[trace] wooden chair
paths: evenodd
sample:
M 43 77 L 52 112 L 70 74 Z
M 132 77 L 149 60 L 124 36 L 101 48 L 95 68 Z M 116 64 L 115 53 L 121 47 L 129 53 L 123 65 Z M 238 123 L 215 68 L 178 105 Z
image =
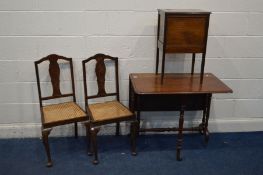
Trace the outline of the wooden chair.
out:
M 87 120 L 87 116 L 85 112 L 76 104 L 75 89 L 74 83 L 73 68 L 72 58 L 67 58 L 53 54 L 36 61 L 35 62 L 35 66 L 37 82 L 38 89 L 39 95 L 39 101 L 41 114 L 42 128 L 42 138 L 45 148 L 48 160 L 47 166 L 50 167 L 52 166 L 52 162 L 48 140 L 48 137 L 53 127 L 67 124 L 74 123 L 75 127 L 75 136 L 76 138 L 78 135 L 77 121 L 78 122 Z M 42 97 L 39 73 L 39 64 L 48 61 L 49 63 L 49 73 L 53 90 L 52 96 Z M 64 61 L 68 64 L 69 63 L 70 68 L 72 92 L 66 94 L 62 94 L 60 88 L 60 68 L 58 63 L 58 59 L 60 61 Z M 43 100 L 48 100 L 55 99 L 63 97 L 72 97 L 73 100 L 63 103 L 47 105 L 43 106 Z
M 93 164 L 98 164 L 97 142 L 96 141 L 97 134 L 100 130 L 99 126 L 112 123 L 117 123 L 116 130 L 116 135 L 119 135 L 119 122 L 126 121 L 131 121 L 131 147 L 132 155 L 136 155 L 136 136 L 138 125 L 138 121 L 137 123 L 136 116 L 126 107 L 120 103 L 119 98 L 118 63 L 118 58 L 102 54 L 96 54 L 96 55 L 87 59 L 82 61 L 83 71 L 84 90 L 85 96 L 85 105 L 89 119 L 88 125 L 89 131 L 88 135 L 90 136 L 89 143 L 89 155 L 94 154 Z M 92 60 L 96 60 L 95 73 L 97 78 L 97 82 L 98 90 L 97 94 L 89 96 L 87 90 L 86 64 L 87 63 Z M 106 69 L 105 60 L 109 61 L 114 63 L 115 70 L 116 86 L 116 92 L 112 93 L 107 93 L 105 89 L 105 79 Z M 91 99 L 103 97 L 107 97 L 108 96 L 115 96 L 117 100 L 102 102 L 103 103 L 88 104 L 88 100 Z

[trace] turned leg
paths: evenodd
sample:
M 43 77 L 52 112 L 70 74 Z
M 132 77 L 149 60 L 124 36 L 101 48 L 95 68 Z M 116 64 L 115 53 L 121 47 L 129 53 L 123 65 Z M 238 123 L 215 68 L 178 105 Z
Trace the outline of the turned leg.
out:
M 93 150 L 94 156 L 93 164 L 95 165 L 99 163 L 98 158 L 97 143 L 97 133 L 99 132 L 99 128 L 91 128 L 91 137 Z
M 120 132 L 120 122 L 117 122 L 116 125 L 116 136 L 119 136 Z
M 137 121 L 138 125 L 137 123 L 136 135 L 139 135 L 140 125 L 140 111 L 137 111 L 137 117 L 136 115 Z
M 184 110 L 181 110 L 180 112 L 179 125 L 179 129 L 177 141 L 177 160 L 180 161 L 182 160 L 180 153 L 181 153 L 183 138 L 183 132 L 182 134 L 183 130 L 184 116 Z
M 208 123 L 209 119 L 210 111 L 211 100 L 212 94 L 207 94 L 207 108 L 205 121 L 204 132 L 205 137 L 205 141 L 207 144 L 209 140 L 209 136 Z
M 201 135 L 202 133 L 202 136 L 205 132 L 205 127 L 206 117 L 207 113 L 206 115 L 207 111 L 207 108 L 205 107 L 203 111 L 203 115 L 201 124 L 199 126 L 199 131 Z
M 78 138 L 78 126 L 76 121 L 74 124 L 75 134 L 75 138 Z
M 53 128 L 48 128 L 46 129 L 42 129 L 42 139 L 46 152 L 48 160 L 47 165 L 45 166 L 50 167 L 53 165 L 52 162 L 51 157 L 49 144 L 48 139 L 48 137 L 52 129 Z
M 136 148 L 136 137 L 138 130 L 137 132 L 138 128 L 138 121 L 136 120 L 137 121 L 133 121 L 131 124 L 131 151 L 133 156 L 137 155 Z

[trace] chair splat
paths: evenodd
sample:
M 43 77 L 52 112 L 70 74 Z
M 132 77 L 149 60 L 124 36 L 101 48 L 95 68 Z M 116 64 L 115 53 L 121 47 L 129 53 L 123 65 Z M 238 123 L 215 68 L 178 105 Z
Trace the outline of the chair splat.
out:
M 106 67 L 104 62 L 104 58 L 102 57 L 97 57 L 96 60 L 97 61 L 95 70 L 97 78 L 98 91 L 97 95 L 100 96 L 106 96 L 107 92 L 106 94 L 105 87 L 105 83 Z
M 54 57 L 49 60 L 50 61 L 49 68 L 49 72 L 51 80 L 53 91 L 53 95 L 51 96 L 57 97 L 55 96 L 60 96 L 62 95 L 60 89 L 60 70 L 59 66 L 57 62 L 58 58 Z

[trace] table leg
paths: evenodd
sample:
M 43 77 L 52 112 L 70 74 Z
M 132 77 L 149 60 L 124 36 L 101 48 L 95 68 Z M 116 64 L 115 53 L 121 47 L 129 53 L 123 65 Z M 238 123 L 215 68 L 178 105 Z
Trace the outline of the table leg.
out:
M 137 135 L 139 135 L 140 127 L 140 111 L 137 111 L 137 115 L 136 115 L 138 123 L 137 125 L 138 125 L 137 131 Z
M 210 111 L 211 100 L 212 94 L 207 94 L 207 105 L 206 112 L 205 123 L 204 130 L 205 142 L 208 143 L 209 137 L 208 123 L 209 119 Z
M 183 130 L 184 116 L 184 110 L 181 110 L 180 113 L 179 123 L 179 127 L 178 131 L 179 129 L 177 140 L 177 160 L 180 161 L 182 160 L 180 153 L 182 148 L 183 136 L 183 132 L 182 134 Z
M 206 117 L 207 113 L 206 115 L 207 111 L 207 107 L 205 105 L 205 108 L 203 110 L 203 114 L 202 121 L 199 126 L 199 131 L 201 135 L 202 133 L 202 136 L 205 132 L 205 127 Z M 206 104 L 207 106 L 207 103 Z

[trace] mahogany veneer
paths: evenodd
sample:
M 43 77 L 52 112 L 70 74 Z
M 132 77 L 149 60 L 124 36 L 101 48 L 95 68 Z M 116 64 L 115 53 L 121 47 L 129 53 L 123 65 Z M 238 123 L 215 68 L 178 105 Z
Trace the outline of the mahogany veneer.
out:
M 165 61 L 165 53 L 192 53 L 192 68 L 191 72 L 193 75 L 194 69 L 195 59 L 196 53 L 202 53 L 201 74 L 201 82 L 202 84 L 205 63 L 206 47 L 207 43 L 208 29 L 209 24 L 210 12 L 199 10 L 175 10 L 159 9 L 158 12 L 157 40 L 156 59 L 156 74 L 158 73 L 159 61 L 159 51 L 161 48 L 162 54 L 162 65 L 161 74 L 162 82 L 164 77 Z
M 209 73 L 204 74 L 203 83 L 200 85 L 200 74 L 167 74 L 162 84 L 162 76 L 151 73 L 132 73 L 129 78 L 129 106 L 131 111 L 137 113 L 137 118 L 140 122 L 140 111 L 180 111 L 179 126 L 170 128 L 140 128 L 139 131 L 144 132 L 150 131 L 151 132 L 178 131 L 177 144 L 177 160 L 181 160 L 180 151 L 181 151 L 183 138 L 182 133 L 184 131 L 198 131 L 202 134 L 204 134 L 206 143 L 208 142 L 209 137 L 208 124 L 212 94 L 215 93 L 230 93 L 233 91 L 216 77 L 213 74 Z M 195 111 L 199 110 L 203 111 L 203 116 L 200 125 L 196 127 L 186 128 L 183 127 L 184 121 L 184 111 Z

